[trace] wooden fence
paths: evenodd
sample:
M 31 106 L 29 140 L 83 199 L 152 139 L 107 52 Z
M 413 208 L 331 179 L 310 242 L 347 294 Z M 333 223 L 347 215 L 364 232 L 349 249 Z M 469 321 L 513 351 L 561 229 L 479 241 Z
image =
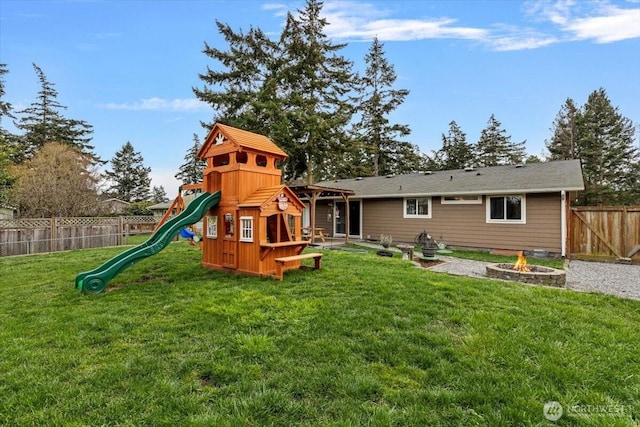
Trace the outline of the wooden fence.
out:
M 574 259 L 595 259 L 607 261 L 622 261 L 640 264 L 640 207 L 573 207 L 571 211 L 569 241 L 569 249 L 570 257 Z
M 15 219 L 0 219 L 0 256 L 8 256 L 91 248 L 95 248 L 120 245 L 127 242 L 126 236 L 145 230 L 152 231 L 157 219 L 149 216 L 127 216 L 125 217 L 91 217 L 69 218 Z

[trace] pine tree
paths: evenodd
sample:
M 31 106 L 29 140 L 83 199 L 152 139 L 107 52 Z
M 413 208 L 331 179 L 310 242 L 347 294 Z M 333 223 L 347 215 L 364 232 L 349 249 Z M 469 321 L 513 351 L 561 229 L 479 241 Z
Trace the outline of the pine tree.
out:
M 152 190 L 151 201 L 153 203 L 160 203 L 167 202 L 168 200 L 166 192 L 163 186 L 153 186 Z
M 8 102 L 3 100 L 4 95 L 6 94 L 5 90 L 4 81 L 4 75 L 8 73 L 9 71 L 6 64 L 0 62 L 0 132 L 4 132 L 4 129 L 2 127 L 2 118 L 5 116 L 10 118 L 14 118 L 11 112 L 13 106 Z
M 280 91 L 284 115 L 271 136 L 276 141 L 280 143 L 290 156 L 285 166 L 285 174 L 289 179 L 304 176 L 309 183 L 326 178 L 325 167 L 342 159 L 342 154 L 350 141 L 346 133 L 346 127 L 350 120 L 353 112 L 353 107 L 349 102 L 348 96 L 354 87 L 355 76 L 352 71 L 353 63 L 340 55 L 339 51 L 344 48 L 346 44 L 333 44 L 323 32 L 328 22 L 320 16 L 323 2 L 315 0 L 307 0 L 305 7 L 295 16 L 289 12 L 280 41 L 283 56 L 279 62 L 275 81 L 281 84 Z
M 270 39 L 261 29 L 251 27 L 246 34 L 241 31 L 235 32 L 226 24 L 216 21 L 217 30 L 224 38 L 229 47 L 227 51 L 210 46 L 205 42 L 204 54 L 216 62 L 216 68 L 207 68 L 207 72 L 198 76 L 206 85 L 202 88 L 192 88 L 197 98 L 211 105 L 216 113 L 213 122 L 220 122 L 247 130 L 268 135 L 271 116 L 278 113 L 276 92 L 272 80 L 274 70 L 280 56 L 278 44 Z M 202 123 L 205 128 L 210 129 L 214 123 Z
M 7 203 L 7 193 L 13 184 L 14 180 L 13 174 L 11 172 L 10 167 L 12 164 L 10 156 L 11 152 L 11 147 L 6 144 L 3 140 L 0 140 L 0 208 Z
M 367 66 L 359 88 L 358 107 L 360 114 L 360 119 L 355 128 L 360 134 L 371 166 L 370 175 L 375 176 L 410 172 L 416 170 L 420 162 L 420 155 L 416 147 L 405 141 L 398 139 L 410 135 L 410 129 L 408 125 L 396 124 L 390 124 L 388 116 L 402 104 L 410 92 L 405 89 L 392 89 L 397 77 L 393 66 L 386 59 L 383 45 L 376 36 L 365 58 Z
M 201 145 L 198 136 L 194 132 L 193 137 L 193 145 L 188 149 L 184 158 L 185 162 L 179 167 L 179 172 L 174 175 L 175 178 L 179 180 L 184 184 L 199 183 L 203 181 L 203 173 L 206 166 L 206 161 L 200 160 L 197 155 Z
M 577 158 L 577 147 L 576 140 L 578 136 L 578 121 L 580 117 L 580 111 L 576 106 L 574 102 L 571 98 L 567 98 L 557 115 L 552 125 L 551 131 L 554 132 L 551 140 L 545 141 L 545 145 L 550 154 L 550 160 L 564 160 Z
M 58 92 L 54 89 L 54 84 L 48 81 L 43 71 L 34 63 L 33 65 L 41 86 L 36 100 L 27 108 L 16 113 L 23 115 L 14 125 L 25 133 L 20 138 L 19 162 L 30 158 L 47 143 L 56 142 L 70 145 L 91 158 L 96 163 L 100 161 L 93 151 L 94 147 L 90 144 L 92 131 L 92 126 L 82 120 L 68 119 L 62 116 L 60 111 L 68 108 L 57 101 Z
M 462 169 L 473 164 L 474 160 L 474 147 L 466 141 L 466 133 L 462 131 L 456 122 L 453 119 L 449 124 L 449 130 L 447 135 L 442 134 L 442 148 L 435 153 L 435 161 L 438 169 L 445 170 Z
M 2 126 L 2 118 L 5 116 L 12 118 L 12 107 L 10 103 L 3 100 L 5 94 L 4 83 L 4 75 L 9 72 L 5 64 L 0 64 L 0 206 L 6 204 L 6 193 L 13 183 L 13 178 L 10 172 L 9 167 L 12 163 L 11 159 L 14 152 L 13 136 L 6 130 Z
M 525 142 L 515 143 L 511 142 L 511 136 L 506 134 L 505 130 L 501 128 L 501 124 L 492 113 L 489 119 L 487 127 L 482 130 L 480 138 L 475 147 L 476 162 L 481 166 L 491 166 L 522 163 L 525 153 Z
M 132 144 L 128 141 L 114 156 L 110 162 L 113 170 L 107 170 L 104 174 L 104 176 L 111 184 L 107 192 L 112 196 L 128 202 L 137 202 L 148 201 L 150 197 L 150 186 L 151 180 L 149 176 L 151 168 L 145 167 L 143 158 L 140 152 L 136 152 Z
M 640 202 L 640 186 L 638 179 L 640 152 L 634 145 L 634 137 L 635 129 L 631 121 L 619 113 L 618 108 L 613 106 L 604 89 L 600 88 L 590 94 L 586 103 L 582 109 L 578 123 L 577 154 L 582 163 L 585 185 L 585 189 L 579 196 L 579 203 L 585 205 L 599 205 L 633 203 Z

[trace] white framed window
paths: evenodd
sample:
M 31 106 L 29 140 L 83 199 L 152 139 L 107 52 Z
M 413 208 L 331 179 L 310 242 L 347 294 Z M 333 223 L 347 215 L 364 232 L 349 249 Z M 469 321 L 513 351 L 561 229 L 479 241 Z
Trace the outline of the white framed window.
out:
M 487 196 L 486 211 L 486 223 L 515 223 L 522 224 L 526 223 L 526 199 L 524 195 L 506 195 L 502 196 Z
M 430 196 L 425 198 L 405 198 L 403 205 L 403 218 L 431 218 L 432 201 Z
M 441 196 L 441 204 L 482 204 L 482 195 L 452 195 L 450 196 Z
M 207 216 L 206 218 L 207 230 L 206 236 L 213 239 L 217 238 L 217 216 Z
M 240 219 L 240 242 L 253 242 L 253 217 L 249 216 L 241 216 Z

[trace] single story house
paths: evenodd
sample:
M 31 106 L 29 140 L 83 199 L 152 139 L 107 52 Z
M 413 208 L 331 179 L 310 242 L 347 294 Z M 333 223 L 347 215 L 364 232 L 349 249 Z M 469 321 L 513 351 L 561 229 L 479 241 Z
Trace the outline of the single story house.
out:
M 503 166 L 466 168 L 458 170 L 432 171 L 392 176 L 364 177 L 318 182 L 319 186 L 350 190 L 354 193 L 346 201 L 339 197 L 322 197 L 317 200 L 315 214 L 316 226 L 324 228 L 326 234 L 338 237 L 349 233 L 349 238 L 378 240 L 382 234 L 392 236 L 394 242 L 413 242 L 417 235 L 426 230 L 436 240 L 458 248 L 522 250 L 542 249 L 558 255 L 566 256 L 570 201 L 576 197 L 576 192 L 584 189 L 581 165 L 579 159 Z M 349 229 L 345 230 L 345 211 L 348 201 Z
M 127 208 L 130 204 L 129 202 L 116 198 L 109 198 L 104 200 L 99 201 L 97 209 L 100 214 L 122 214 Z
M 172 202 L 168 201 L 166 202 L 162 202 L 158 203 L 148 206 L 148 208 L 152 213 L 155 218 L 159 219 L 163 217 L 163 216 L 170 207 L 172 203 Z
M 16 216 L 16 209 L 8 206 L 2 205 L 0 205 L 0 219 L 14 219 Z

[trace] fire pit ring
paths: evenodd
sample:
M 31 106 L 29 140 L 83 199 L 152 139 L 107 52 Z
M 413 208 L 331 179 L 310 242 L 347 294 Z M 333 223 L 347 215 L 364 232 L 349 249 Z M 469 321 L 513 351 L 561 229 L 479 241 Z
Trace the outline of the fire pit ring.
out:
M 565 271 L 547 267 L 528 265 L 529 271 L 520 271 L 511 264 L 488 264 L 486 268 L 487 277 L 504 280 L 514 281 L 531 284 L 559 287 L 564 287 L 566 282 L 566 275 Z

